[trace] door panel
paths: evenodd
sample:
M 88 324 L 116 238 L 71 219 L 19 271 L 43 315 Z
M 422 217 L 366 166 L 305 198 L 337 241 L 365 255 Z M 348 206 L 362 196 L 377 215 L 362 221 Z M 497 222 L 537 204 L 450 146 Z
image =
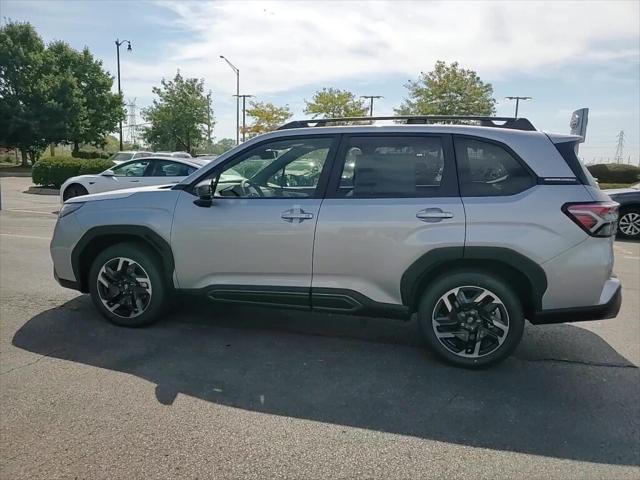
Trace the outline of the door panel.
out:
M 311 283 L 312 251 L 313 236 L 321 199 L 249 199 L 215 198 L 210 208 L 202 208 L 193 203 L 195 196 L 183 191 L 178 199 L 172 232 L 172 242 L 178 283 L 181 288 L 201 288 L 213 285 L 249 285 L 309 287 Z M 303 221 L 282 219 L 283 212 L 298 208 L 314 217 Z
M 448 198 L 396 199 L 325 199 L 322 205 L 315 238 L 312 288 L 321 287 L 354 290 L 377 302 L 401 304 L 400 279 L 408 267 L 426 252 L 434 248 L 464 245 L 465 217 L 461 199 L 453 197 Z M 419 219 L 415 216 L 424 209 L 436 209 L 453 215 L 450 218 L 428 222 Z

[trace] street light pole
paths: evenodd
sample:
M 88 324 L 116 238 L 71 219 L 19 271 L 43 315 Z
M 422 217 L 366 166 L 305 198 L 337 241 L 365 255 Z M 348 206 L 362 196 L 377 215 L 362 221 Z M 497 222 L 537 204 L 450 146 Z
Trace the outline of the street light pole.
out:
M 242 140 L 244 143 L 246 136 L 246 98 L 250 98 L 254 96 L 252 95 L 242 94 L 244 95 L 234 95 L 235 97 L 242 98 Z
M 128 44 L 127 51 L 132 51 L 131 42 L 128 40 L 124 40 L 120 41 L 117 38 L 115 42 L 117 49 L 117 70 L 118 88 L 118 92 L 121 96 L 121 90 L 120 67 L 120 58 L 119 49 L 122 44 L 126 43 Z M 123 151 L 123 136 L 122 123 L 122 119 L 120 119 L 119 124 L 119 149 Z
M 378 99 L 383 98 L 385 97 L 378 95 L 366 95 L 364 96 L 359 97 L 361 98 L 368 99 L 370 100 L 370 104 L 369 115 L 371 118 L 373 115 L 373 109 L 374 99 Z
M 240 74 L 239 69 L 232 64 L 224 55 L 220 55 L 220 58 L 224 60 L 236 74 L 236 136 L 236 145 L 238 145 L 240 140 L 240 117 L 239 113 L 240 109 L 239 102 L 240 104 Z
M 506 99 L 511 100 L 516 100 L 515 113 L 515 118 L 518 118 L 519 102 L 521 100 L 531 100 L 532 98 L 533 97 L 523 96 L 507 96 Z

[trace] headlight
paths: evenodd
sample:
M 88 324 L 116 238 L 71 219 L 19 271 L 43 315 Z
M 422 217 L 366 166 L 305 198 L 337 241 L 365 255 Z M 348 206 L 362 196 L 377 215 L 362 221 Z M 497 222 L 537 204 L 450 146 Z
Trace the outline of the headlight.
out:
M 84 202 L 75 202 L 73 203 L 67 203 L 63 204 L 63 205 L 59 212 L 59 218 L 65 217 L 66 216 L 76 211 L 84 205 Z

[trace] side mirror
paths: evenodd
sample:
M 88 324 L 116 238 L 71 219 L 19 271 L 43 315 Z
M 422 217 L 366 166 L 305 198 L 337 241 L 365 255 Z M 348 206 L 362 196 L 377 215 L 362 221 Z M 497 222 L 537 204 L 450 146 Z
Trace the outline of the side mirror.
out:
M 199 197 L 194 202 L 197 206 L 204 207 L 210 207 L 212 204 L 212 199 L 215 194 L 219 180 L 221 174 L 219 174 L 214 178 L 212 178 L 210 182 L 198 185 L 194 193 Z
M 108 169 L 101 173 L 102 176 L 113 177 L 115 174 L 113 170 L 112 169 Z

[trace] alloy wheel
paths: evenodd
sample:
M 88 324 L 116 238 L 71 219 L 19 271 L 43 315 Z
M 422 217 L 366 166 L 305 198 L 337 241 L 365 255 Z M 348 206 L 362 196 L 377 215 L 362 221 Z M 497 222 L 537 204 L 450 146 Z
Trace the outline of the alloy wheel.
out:
M 117 257 L 107 261 L 101 268 L 97 277 L 97 292 L 102 303 L 110 312 L 122 318 L 134 318 L 144 313 L 150 304 L 152 293 L 152 285 L 148 274 L 140 264 L 129 258 Z
M 628 212 L 621 216 L 619 220 L 618 227 L 621 232 L 626 235 L 630 237 L 636 236 L 640 234 L 640 214 L 635 212 Z
M 450 290 L 443 294 L 436 303 L 432 316 L 432 327 L 439 342 L 453 354 L 467 358 L 479 358 L 490 354 L 498 349 L 506 339 L 509 331 L 509 317 L 505 306 L 498 296 L 489 290 L 478 286 L 462 286 Z

